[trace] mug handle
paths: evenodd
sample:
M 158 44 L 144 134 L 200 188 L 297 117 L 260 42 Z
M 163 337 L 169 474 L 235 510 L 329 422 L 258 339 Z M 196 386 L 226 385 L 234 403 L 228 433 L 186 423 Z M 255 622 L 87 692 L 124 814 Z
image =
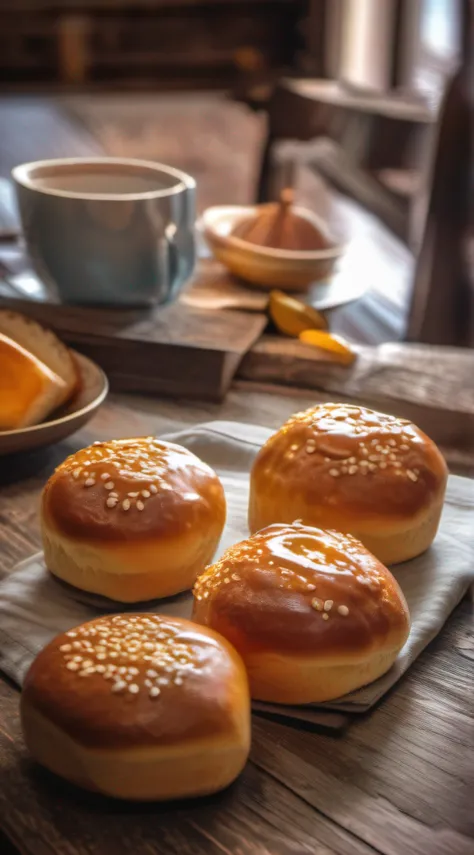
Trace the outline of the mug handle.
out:
M 195 241 L 193 231 L 189 232 L 189 241 L 186 241 L 186 246 L 179 246 L 177 241 L 178 229 L 174 223 L 170 223 L 165 230 L 165 237 L 168 253 L 168 276 L 170 285 L 169 292 L 169 300 L 174 299 L 177 293 L 193 272 L 195 264 Z

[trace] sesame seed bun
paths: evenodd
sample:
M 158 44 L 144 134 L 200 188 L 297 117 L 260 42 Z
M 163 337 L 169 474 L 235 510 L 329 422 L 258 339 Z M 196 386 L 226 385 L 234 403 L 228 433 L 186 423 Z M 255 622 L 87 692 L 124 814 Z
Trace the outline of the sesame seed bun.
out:
M 349 535 L 294 524 L 270 526 L 226 551 L 222 558 L 199 577 L 194 588 L 194 620 L 217 631 L 230 641 L 243 658 L 248 673 L 252 699 L 284 704 L 303 704 L 332 700 L 371 682 L 389 670 L 409 634 L 409 613 L 403 594 L 391 573 L 359 542 Z
M 185 620 L 150 614 L 125 614 L 98 618 L 58 636 L 37 656 L 26 677 L 21 699 L 21 720 L 26 743 L 34 758 L 53 772 L 82 787 L 123 799 L 161 800 L 200 795 L 217 791 L 232 782 L 245 765 L 250 746 L 250 706 L 247 680 L 243 662 L 227 641 L 211 630 L 199 627 Z
M 226 509 L 223 487 L 214 471 L 193 454 L 180 446 L 148 437 L 97 443 L 67 458 L 49 479 L 43 491 L 41 514 L 43 542 L 46 565 L 53 574 L 82 590 L 100 594 L 120 602 L 135 602 L 169 596 L 192 587 L 197 576 L 212 559 L 224 526 Z
M 251 474 L 249 509 L 249 528 L 252 533 L 272 523 L 300 520 L 307 524 L 351 533 L 385 564 L 402 562 L 419 555 L 431 545 L 438 527 L 447 481 L 447 466 L 437 446 L 420 430 L 408 421 L 357 406 L 341 404 L 324 404 L 295 415 L 270 438 L 257 455 Z

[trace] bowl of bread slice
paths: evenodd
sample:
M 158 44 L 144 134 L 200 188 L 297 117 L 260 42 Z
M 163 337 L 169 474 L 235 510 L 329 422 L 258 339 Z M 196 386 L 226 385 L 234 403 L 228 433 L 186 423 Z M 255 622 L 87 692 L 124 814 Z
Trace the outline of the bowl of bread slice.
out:
M 0 308 L 0 455 L 32 449 L 51 444 L 73 433 L 89 420 L 106 397 L 108 389 L 107 378 L 100 368 L 84 356 L 70 349 L 50 330 L 22 314 Z

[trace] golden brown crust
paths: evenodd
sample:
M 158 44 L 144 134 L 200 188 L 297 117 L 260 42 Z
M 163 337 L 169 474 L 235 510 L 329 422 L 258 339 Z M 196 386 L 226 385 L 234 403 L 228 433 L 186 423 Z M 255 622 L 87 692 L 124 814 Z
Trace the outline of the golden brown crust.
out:
M 165 540 L 172 539 L 192 529 L 203 530 L 225 522 L 225 499 L 222 485 L 213 470 L 191 453 L 180 446 L 146 437 L 97 443 L 70 456 L 56 469 L 43 490 L 42 509 L 46 525 L 60 534 L 74 539 L 97 543 L 119 543 L 160 539 Z
M 16 342 L 0 332 L 0 430 L 13 430 L 40 422 L 63 401 L 66 386 L 63 380 L 32 354 Z
M 362 661 L 371 655 L 401 648 L 409 632 L 409 613 L 403 594 L 392 574 L 357 541 L 349 535 L 294 524 L 290 525 L 272 525 L 226 551 L 220 560 L 204 572 L 196 582 L 193 619 L 220 632 L 234 645 L 246 661 L 246 655 L 265 651 L 314 658 L 324 663 L 340 664 Z
M 324 404 L 295 415 L 270 438 L 260 451 L 252 468 L 249 524 L 252 531 L 274 522 L 288 522 L 302 518 L 306 523 L 359 534 L 379 523 L 395 526 L 424 512 L 444 494 L 447 476 L 446 464 L 436 445 L 426 435 L 410 422 L 357 406 L 341 404 Z
M 55 638 L 35 659 L 26 677 L 22 695 L 22 709 L 34 709 L 81 745 L 105 749 L 150 746 L 171 746 L 200 740 L 236 737 L 238 720 L 248 703 L 247 679 L 241 659 L 228 643 L 214 632 L 185 620 L 152 614 L 127 614 L 93 620 Z
M 11 338 L 43 363 L 62 380 L 64 385 L 60 403 L 64 403 L 79 389 L 81 373 L 73 355 L 68 348 L 50 329 L 46 328 L 28 316 L 6 309 L 0 309 L 0 332 Z

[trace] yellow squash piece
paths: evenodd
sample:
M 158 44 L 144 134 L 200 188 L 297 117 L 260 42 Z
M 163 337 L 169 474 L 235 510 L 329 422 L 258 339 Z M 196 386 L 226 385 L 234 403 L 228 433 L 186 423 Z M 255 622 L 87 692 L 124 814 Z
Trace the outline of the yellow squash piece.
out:
M 270 293 L 269 308 L 270 315 L 278 330 L 286 335 L 298 337 L 303 331 L 310 329 L 313 330 L 328 330 L 328 325 L 325 317 L 312 307 L 280 291 L 276 290 Z
M 351 364 L 356 358 L 356 353 L 346 341 L 340 337 L 320 330 L 308 329 L 299 334 L 299 340 L 328 352 L 334 357 L 334 360 L 347 365 Z

